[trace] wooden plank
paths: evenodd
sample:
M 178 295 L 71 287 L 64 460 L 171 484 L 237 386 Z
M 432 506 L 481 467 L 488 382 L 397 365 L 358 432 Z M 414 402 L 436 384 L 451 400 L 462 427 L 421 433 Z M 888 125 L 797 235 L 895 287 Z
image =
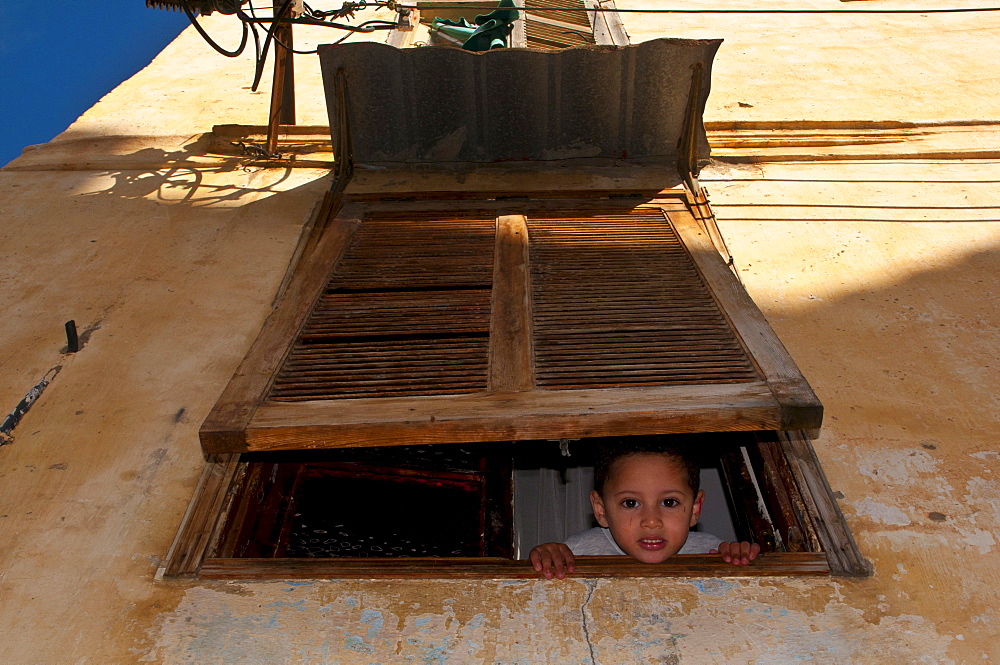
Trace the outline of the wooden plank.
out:
M 620 16 L 617 11 L 589 11 L 588 16 L 593 30 L 596 43 L 623 46 L 629 45 L 630 41 Z M 595 9 L 599 8 L 615 10 L 616 6 L 613 0 L 585 0 L 585 4 L 588 9 Z
M 527 47 L 527 38 L 525 26 L 525 19 L 523 11 L 519 11 L 518 18 L 514 21 L 512 31 L 510 37 L 510 47 L 515 48 L 522 48 Z M 525 0 L 514 0 L 514 5 L 522 9 L 525 5 Z M 478 10 L 481 12 L 484 10 Z
M 238 483 L 239 475 L 245 465 L 236 454 L 209 455 L 190 502 L 162 566 L 157 569 L 156 578 L 196 575 L 204 558 L 218 538 L 222 523 L 227 513 L 227 504 L 231 499 L 231 489 Z
M 393 397 L 262 404 L 247 430 L 246 447 L 252 451 L 401 445 L 477 441 L 501 441 L 709 431 L 737 431 L 775 429 L 781 417 L 781 409 L 763 382 L 747 383 L 540 391 L 412 397 Z M 214 439 L 210 445 L 227 445 L 226 439 Z
M 530 280 L 527 225 L 524 215 L 502 215 L 497 217 L 497 223 L 490 325 L 488 390 L 494 392 L 512 392 L 529 390 L 534 387 L 531 323 Z
M 788 461 L 781 446 L 773 432 L 762 432 L 757 435 L 757 445 L 746 447 L 766 503 L 771 509 L 771 514 L 787 551 L 822 551 L 822 546 L 817 537 L 815 527 L 811 519 L 803 497 L 795 480 Z
M 457 201 L 523 199 L 543 200 L 568 198 L 575 199 L 584 198 L 588 200 L 634 198 L 647 200 L 680 198 L 675 195 L 674 189 L 648 188 L 594 189 L 585 191 L 573 190 L 515 189 L 454 191 L 450 190 L 435 191 L 427 190 L 408 192 L 395 192 L 384 190 L 352 194 L 347 197 L 350 201 L 362 202 L 404 200 L 427 201 Z
M 588 27 L 581 24 L 577 24 L 551 18 L 543 14 L 535 14 L 529 13 L 530 21 L 535 22 L 564 30 L 586 34 Z
M 325 559 L 207 559 L 202 567 L 200 577 L 204 579 L 407 579 L 411 578 L 508 579 L 541 579 L 528 562 L 498 558 L 447 558 Z M 796 575 L 827 575 L 830 569 L 823 553 L 797 552 L 775 552 L 763 555 L 747 566 L 736 566 L 726 563 L 717 555 L 676 555 L 663 564 L 644 564 L 628 557 L 618 556 L 582 556 L 576 558 L 576 571 L 570 578 L 667 577 L 750 577 Z
M 734 524 L 737 539 L 759 543 L 763 552 L 771 552 L 782 549 L 776 546 L 773 526 L 766 507 L 751 476 L 751 471 L 747 466 L 743 454 L 742 447 L 731 447 L 720 451 L 719 470 L 730 501 L 734 508 Z
M 282 543 L 280 519 L 289 511 L 287 505 L 295 495 L 294 484 L 297 478 L 296 469 L 291 465 L 272 462 L 247 462 L 239 482 L 234 484 L 231 492 L 233 497 L 225 511 L 226 517 L 222 525 L 217 547 L 213 548 L 211 555 L 220 558 L 247 557 L 267 557 L 282 556 L 278 546 Z
M 281 365 L 299 330 L 326 283 L 329 274 L 343 253 L 360 221 L 361 209 L 357 206 L 345 206 L 329 227 L 302 269 L 289 284 L 286 295 L 265 322 L 259 335 L 200 429 L 199 435 L 205 451 L 239 452 L 246 450 L 245 431 L 257 406 L 266 394 L 275 373 Z
M 593 163 L 581 164 L 568 168 L 565 161 L 535 162 L 528 164 L 510 162 L 491 164 L 475 163 L 423 164 L 415 165 L 381 163 L 378 168 L 356 168 L 346 191 L 348 198 L 393 196 L 412 197 L 427 196 L 448 198 L 478 193 L 477 199 L 529 195 L 535 198 L 570 195 L 575 197 L 608 196 L 681 190 L 681 179 L 676 173 L 676 165 L 659 163 L 639 164 L 594 160 Z
M 778 432 L 777 436 L 807 506 L 808 513 L 812 516 L 820 544 L 827 556 L 832 574 L 842 576 L 870 576 L 874 573 L 872 565 L 861 553 L 848 527 L 845 519 L 837 503 L 809 438 L 804 432 Z
M 823 406 L 757 306 L 736 279 L 715 248 L 706 232 L 701 228 L 689 211 L 669 210 L 668 215 L 718 302 L 766 380 L 772 392 L 782 407 L 782 418 L 779 430 L 818 429 L 822 422 Z
M 476 212 L 499 214 L 530 214 L 550 210 L 571 210 L 578 209 L 582 212 L 620 208 L 623 213 L 632 209 L 650 207 L 672 211 L 685 211 L 687 207 L 682 198 L 677 198 L 664 194 L 664 198 L 657 198 L 655 202 L 637 198 L 586 199 L 572 198 L 537 200 L 486 200 L 482 199 L 470 200 L 455 198 L 448 200 L 387 200 L 373 201 L 366 204 L 371 212 L 392 213 L 402 215 L 423 212 L 455 213 Z

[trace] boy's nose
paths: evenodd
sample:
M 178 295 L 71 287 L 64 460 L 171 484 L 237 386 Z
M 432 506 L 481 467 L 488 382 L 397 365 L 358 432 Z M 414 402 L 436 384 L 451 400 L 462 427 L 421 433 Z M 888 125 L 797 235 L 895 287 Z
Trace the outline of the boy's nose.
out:
M 656 511 L 648 510 L 643 512 L 640 524 L 642 527 L 649 528 L 657 528 L 662 526 L 662 520 Z

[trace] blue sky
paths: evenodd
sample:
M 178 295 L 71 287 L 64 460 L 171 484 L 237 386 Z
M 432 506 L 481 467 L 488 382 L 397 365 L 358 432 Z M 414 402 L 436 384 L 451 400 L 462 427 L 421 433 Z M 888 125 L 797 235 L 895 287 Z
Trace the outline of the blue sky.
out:
M 144 0 L 57 0 L 47 3 L 25 2 L 21 0 L 0 0 L 0 157 L 1 166 L 19 155 L 25 145 L 47 142 L 104 95 L 144 66 L 189 23 L 184 13 L 145 8 Z

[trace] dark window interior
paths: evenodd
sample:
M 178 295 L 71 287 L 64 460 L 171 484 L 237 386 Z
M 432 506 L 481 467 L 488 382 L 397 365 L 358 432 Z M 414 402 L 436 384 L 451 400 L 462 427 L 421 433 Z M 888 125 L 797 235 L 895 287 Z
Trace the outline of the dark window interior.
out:
M 507 443 L 412 446 L 250 454 L 229 509 L 217 556 L 235 558 L 516 557 L 518 538 L 515 531 L 514 474 L 526 470 L 548 468 L 556 486 L 571 470 L 592 467 L 597 439 L 566 441 L 530 441 Z M 706 502 L 726 513 L 736 538 L 758 542 L 765 551 L 813 551 L 805 541 L 805 516 L 796 511 L 796 492 L 780 485 L 780 469 L 766 452 L 767 443 L 754 433 L 685 435 L 683 441 L 698 450 L 703 472 L 717 472 L 725 496 L 708 496 Z M 570 500 L 586 502 L 589 488 L 578 488 Z M 522 537 L 521 558 L 536 543 Z M 561 511 L 560 505 L 542 505 L 542 510 Z M 571 532 L 590 524 L 578 524 Z

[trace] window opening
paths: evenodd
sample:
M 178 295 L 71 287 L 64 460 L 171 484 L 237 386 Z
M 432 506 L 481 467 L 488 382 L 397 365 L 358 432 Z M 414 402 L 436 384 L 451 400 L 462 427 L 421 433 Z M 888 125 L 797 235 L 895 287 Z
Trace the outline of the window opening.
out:
M 368 449 L 247 454 L 236 462 L 215 527 L 184 525 L 168 559 L 183 560 L 192 543 L 184 543 L 183 531 L 195 532 L 205 551 L 161 574 L 197 574 L 209 578 L 325 577 L 536 577 L 523 558 L 532 545 L 553 538 L 553 531 L 541 533 L 522 517 L 532 498 L 513 491 L 517 473 L 547 469 L 568 477 L 592 464 L 593 440 L 570 442 L 571 458 L 561 456 L 559 442 L 543 441 L 465 445 L 404 446 Z M 759 542 L 765 555 L 752 566 L 734 571 L 714 555 L 679 555 L 658 566 L 646 566 L 627 557 L 587 557 L 580 559 L 579 576 L 674 575 L 867 574 L 867 563 L 860 557 L 823 478 L 800 471 L 815 461 L 800 456 L 809 440 L 772 432 L 729 433 L 688 436 L 700 450 L 703 474 L 717 470 L 724 492 L 712 491 L 708 499 L 731 520 L 735 539 Z M 583 501 L 587 522 L 582 526 L 557 514 L 565 507 L 552 503 L 542 506 L 549 522 L 561 522 L 564 536 L 590 526 L 586 501 L 593 479 L 577 473 L 576 498 L 568 497 L 566 504 Z M 210 504 L 219 493 L 210 489 L 202 493 Z M 730 537 L 703 524 L 699 528 L 724 538 Z M 203 513 L 195 503 L 188 516 Z M 818 483 L 826 493 L 814 493 Z M 547 489 L 536 486 L 536 495 Z

